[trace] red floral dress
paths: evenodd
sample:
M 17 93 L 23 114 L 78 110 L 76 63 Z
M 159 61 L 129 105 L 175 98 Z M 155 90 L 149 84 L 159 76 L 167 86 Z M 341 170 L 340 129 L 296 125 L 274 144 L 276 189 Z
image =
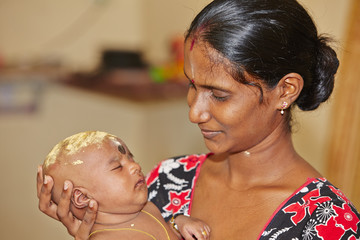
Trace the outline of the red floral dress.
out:
M 360 239 L 360 215 L 352 204 L 340 190 L 335 187 L 324 178 L 312 179 L 308 180 L 286 200 L 280 205 L 268 222 L 259 236 L 259 240 L 327 240 L 356 240 Z M 164 160 L 149 173 L 147 177 L 147 183 L 149 190 L 149 194 L 148 199 L 154 203 L 160 210 L 166 222 L 174 215 L 182 214 L 190 216 L 191 210 L 191 206 L 195 184 L 200 172 L 201 166 L 209 154 L 185 156 Z

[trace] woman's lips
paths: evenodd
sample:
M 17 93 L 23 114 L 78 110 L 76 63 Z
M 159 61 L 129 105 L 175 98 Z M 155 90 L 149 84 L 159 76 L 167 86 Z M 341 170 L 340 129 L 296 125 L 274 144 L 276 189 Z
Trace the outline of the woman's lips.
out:
M 219 133 L 220 135 L 220 131 L 215 131 L 211 130 L 201 129 L 201 133 L 203 134 L 204 138 L 205 138 L 209 139 L 214 137 L 218 135 Z

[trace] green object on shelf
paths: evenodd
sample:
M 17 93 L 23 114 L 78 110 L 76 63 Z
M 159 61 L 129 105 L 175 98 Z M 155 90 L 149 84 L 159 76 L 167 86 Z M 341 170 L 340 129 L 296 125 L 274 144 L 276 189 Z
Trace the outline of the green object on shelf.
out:
M 153 81 L 158 83 L 162 83 L 165 82 L 166 78 L 165 80 L 165 72 L 163 68 L 159 67 L 151 67 L 149 71 L 150 76 Z

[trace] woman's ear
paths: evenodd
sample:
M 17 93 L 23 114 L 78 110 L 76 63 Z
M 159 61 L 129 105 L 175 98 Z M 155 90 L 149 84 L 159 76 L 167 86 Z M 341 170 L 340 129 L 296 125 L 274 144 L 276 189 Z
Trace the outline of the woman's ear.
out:
M 88 206 L 90 200 L 91 200 L 84 191 L 83 189 L 78 188 L 74 188 L 73 191 L 71 199 L 71 201 L 77 209 L 78 208 L 84 208 Z
M 301 92 L 303 88 L 304 82 L 302 76 L 296 73 L 290 73 L 286 75 L 279 81 L 278 85 L 280 93 L 279 105 L 278 109 L 283 109 L 284 107 L 284 103 L 288 106 L 290 106 L 297 99 Z

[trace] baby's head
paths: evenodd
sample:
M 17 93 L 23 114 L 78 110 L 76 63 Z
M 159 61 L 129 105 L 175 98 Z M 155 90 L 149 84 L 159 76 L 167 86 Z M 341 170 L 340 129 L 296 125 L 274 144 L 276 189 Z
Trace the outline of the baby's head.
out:
M 142 209 L 147 200 L 147 189 L 144 177 L 140 166 L 133 160 L 133 156 L 123 141 L 115 136 L 105 132 L 97 131 L 88 131 L 73 135 L 59 142 L 50 152 L 47 156 L 43 164 L 43 171 L 45 175 L 50 175 L 54 180 L 54 185 L 52 195 L 52 200 L 58 204 L 65 180 L 69 180 L 74 184 L 71 200 L 71 210 L 77 218 L 82 219 L 88 204 L 91 199 L 95 199 L 99 205 L 98 211 L 102 212 L 118 214 L 123 214 L 136 212 Z

